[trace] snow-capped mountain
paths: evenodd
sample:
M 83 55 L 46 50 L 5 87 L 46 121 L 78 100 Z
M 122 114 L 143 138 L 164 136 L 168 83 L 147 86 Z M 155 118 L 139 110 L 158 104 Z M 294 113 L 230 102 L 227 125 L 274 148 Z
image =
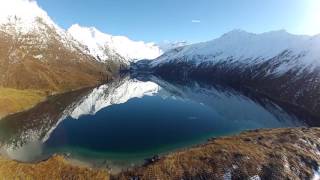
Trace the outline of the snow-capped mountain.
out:
M 24 88 L 43 89 L 51 91 L 61 91 L 68 90 L 85 86 L 91 86 L 96 84 L 109 78 L 105 65 L 100 64 L 93 58 L 82 44 L 77 41 L 68 33 L 57 25 L 48 15 L 43 9 L 39 7 L 36 1 L 24 0 L 2 0 L 0 10 L 0 69 L 0 86 L 15 88 Z
M 44 10 L 39 7 L 36 1 L 30 0 L 8 0 L 2 3 L 0 14 L 0 23 L 1 31 L 7 34 L 15 37 L 22 41 L 23 35 L 30 35 L 39 36 L 38 38 L 34 37 L 30 37 L 23 41 L 41 41 L 39 42 L 34 42 L 33 46 L 34 45 L 39 45 L 36 43 L 41 43 L 43 44 L 52 39 L 50 38 L 55 38 L 59 41 L 65 46 L 71 50 L 81 50 L 85 52 L 84 46 L 76 41 L 53 21 Z
M 234 30 L 225 34 L 219 38 L 212 41 L 191 45 L 172 50 L 155 60 L 152 64 L 155 66 L 171 61 L 182 61 L 194 63 L 198 65 L 202 63 L 209 62 L 215 64 L 231 59 L 233 62 L 246 63 L 250 65 L 266 62 L 272 58 L 279 55 L 285 51 L 290 51 L 296 55 L 300 54 L 304 56 L 300 65 L 310 65 L 310 63 L 316 63 L 320 56 L 318 49 L 320 46 L 320 37 L 314 36 L 314 37 L 302 35 L 292 35 L 283 30 L 270 32 L 259 34 L 250 33 L 240 30 Z
M 167 52 L 173 49 L 180 47 L 189 45 L 190 44 L 186 41 L 172 41 L 174 42 L 168 41 L 163 41 L 165 42 L 158 43 L 158 45 L 163 52 Z
M 91 54 L 99 59 L 104 62 L 110 58 L 110 56 L 118 56 L 122 57 L 129 62 L 132 62 L 143 59 L 154 59 L 158 57 L 163 53 L 161 49 L 154 43 L 146 43 L 142 41 L 134 41 L 124 36 L 115 36 L 104 33 L 93 27 L 82 27 L 78 24 L 74 24 L 67 30 L 73 37 L 82 43 L 87 46 Z
M 14 22 L 17 28 L 18 29 L 19 29 L 21 33 L 27 33 L 31 31 L 38 26 L 34 26 L 37 25 L 36 20 L 38 19 L 42 19 L 42 21 L 46 22 L 48 26 L 53 26 L 58 29 L 58 27 L 52 20 L 44 10 L 40 8 L 36 2 L 37 1 L 23 0 L 3 0 L 2 3 L 0 14 L 0 23 L 1 25 L 10 23 Z
M 220 38 L 207 42 L 185 46 L 171 50 L 161 56 L 150 63 L 151 68 L 157 73 L 168 78 L 183 78 L 190 77 L 205 80 L 216 81 L 251 88 L 266 94 L 276 99 L 300 106 L 308 109 L 312 112 L 319 114 L 320 106 L 320 50 L 320 35 L 313 36 L 299 35 L 294 35 L 282 30 L 258 34 L 250 33 L 239 30 L 235 30 L 221 36 Z

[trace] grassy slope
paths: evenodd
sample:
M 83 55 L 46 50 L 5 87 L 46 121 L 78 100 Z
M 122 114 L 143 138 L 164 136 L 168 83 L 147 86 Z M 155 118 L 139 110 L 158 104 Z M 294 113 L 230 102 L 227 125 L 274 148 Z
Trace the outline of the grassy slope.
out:
M 0 118 L 12 113 L 14 113 L 26 110 L 32 107 L 44 99 L 46 95 L 47 94 L 42 91 L 32 90 L 20 90 L 0 87 Z
M 38 24 L 45 28 L 43 31 L 37 33 L 31 32 L 27 34 L 14 33 L 14 29 L 10 34 L 6 33 L 8 28 L 15 29 L 14 25 L 10 25 L 0 26 L 0 87 L 12 88 L 21 90 L 28 89 L 33 89 L 45 91 L 53 93 L 65 92 L 81 88 L 94 86 L 103 83 L 112 79 L 112 73 L 107 65 L 96 61 L 93 57 L 85 53 L 70 41 L 68 44 L 73 48 L 66 46 L 64 42 L 60 40 L 60 37 L 55 30 L 43 23 L 40 19 Z M 43 55 L 41 60 L 34 57 L 38 55 Z M 115 73 L 118 69 L 112 69 Z M 46 37 L 45 41 L 40 39 Z
M 207 144 L 173 153 L 160 159 L 159 161 L 121 174 L 117 179 L 128 179 L 133 178 L 146 179 L 159 179 L 163 180 L 176 179 L 223 179 L 224 176 L 232 176 L 232 179 L 248 179 L 259 176 L 262 179 L 312 179 L 315 170 L 320 166 L 320 158 L 319 154 L 320 146 L 320 128 L 294 128 L 292 129 L 282 129 L 260 130 L 245 132 L 237 136 L 219 138 L 210 140 Z
M 0 157 L 0 177 L 6 179 L 48 179 L 94 179 L 105 180 L 109 179 L 108 172 L 101 170 L 94 170 L 84 167 L 77 167 L 70 164 L 62 157 L 58 156 L 55 156 L 50 159 L 46 161 L 35 164 L 26 164 L 20 163 L 6 159 L 7 158 Z

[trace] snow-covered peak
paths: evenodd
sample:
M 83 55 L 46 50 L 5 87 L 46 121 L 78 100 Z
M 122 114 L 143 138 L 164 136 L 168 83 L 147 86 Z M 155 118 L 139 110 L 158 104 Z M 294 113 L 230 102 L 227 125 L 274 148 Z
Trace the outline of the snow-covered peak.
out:
M 304 46 L 306 40 L 310 39 L 310 36 L 305 36 L 293 35 L 286 32 L 282 30 L 280 31 L 273 31 L 260 34 L 250 33 L 240 30 L 235 30 L 225 34 L 221 37 L 215 40 L 204 43 L 199 44 L 201 48 L 200 53 L 209 54 L 216 51 L 217 52 L 221 51 L 222 52 L 229 56 L 238 57 L 251 57 L 256 58 L 261 57 L 268 58 L 273 57 L 284 51 L 283 50 L 301 48 L 298 46 Z
M 171 61 L 175 59 L 182 59 L 192 61 L 197 64 L 201 63 L 205 61 L 218 62 L 231 58 L 241 63 L 253 64 L 254 63 L 260 63 L 276 56 L 287 50 L 292 52 L 296 55 L 306 55 L 304 60 L 310 62 L 317 59 L 320 60 L 320 54 L 316 53 L 316 49 L 319 49 L 320 38 L 313 37 L 305 35 L 293 35 L 283 30 L 277 31 L 273 31 L 259 34 L 251 33 L 241 30 L 234 30 L 223 35 L 219 38 L 206 42 L 190 45 L 177 50 L 172 50 L 152 62 L 153 66 Z M 203 58 L 199 58 L 200 55 Z
M 161 49 L 153 43 L 146 43 L 142 41 L 134 41 L 124 36 L 114 36 L 107 34 L 103 33 L 97 29 L 93 27 L 82 27 L 77 24 L 70 26 L 68 31 L 73 37 L 85 45 L 87 45 L 90 51 L 94 56 L 98 56 L 106 61 L 106 54 L 105 50 L 109 48 L 109 53 L 118 54 L 124 58 L 129 61 L 134 61 L 144 59 L 154 59 L 158 57 L 163 53 Z
M 21 33 L 27 33 L 33 30 L 36 22 L 40 19 L 45 23 L 50 26 L 52 26 L 56 28 L 59 28 L 42 8 L 40 8 L 36 1 L 32 0 L 1 0 L 0 13 L 0 25 L 4 25 L 10 23 L 10 24 L 14 24 L 18 28 Z
M 277 30 L 273 31 L 265 32 L 260 34 L 256 33 L 248 32 L 244 30 L 240 29 L 234 29 L 222 35 L 220 38 L 227 37 L 244 37 L 261 35 L 264 36 L 276 36 L 280 37 L 285 36 L 290 36 L 291 34 L 289 33 L 284 29 Z
M 107 53 L 106 50 L 106 43 L 105 39 L 109 39 L 110 37 L 109 35 L 105 34 L 102 33 L 95 28 L 93 27 L 80 27 L 80 25 L 76 24 L 71 26 L 68 30 L 68 31 L 73 37 L 74 38 L 86 46 L 90 52 L 90 54 L 96 57 L 102 61 L 105 61 L 110 58 L 110 56 L 109 58 L 111 52 Z
M 35 0 L 0 0 L 1 4 L 0 9 L 0 31 L 11 35 L 11 37 L 17 39 L 22 40 L 28 44 L 29 52 L 30 52 L 32 48 L 37 50 L 42 49 L 48 47 L 48 42 L 54 40 L 62 45 L 66 48 L 71 51 L 88 55 L 86 49 L 68 33 L 62 28 L 57 25 L 49 16 L 46 11 L 39 6 Z M 34 59 L 45 59 L 46 54 L 38 54 L 34 55 Z
M 242 35 L 246 36 L 252 34 L 250 35 L 254 35 L 254 33 L 252 33 L 245 31 L 241 29 L 234 29 L 230 31 L 223 34 L 221 37 L 232 36 L 237 36 Z
M 174 42 L 169 41 L 165 41 L 158 44 L 158 45 L 164 53 L 165 52 L 166 52 L 176 48 L 181 47 L 188 45 L 190 44 L 186 41 L 172 41 Z

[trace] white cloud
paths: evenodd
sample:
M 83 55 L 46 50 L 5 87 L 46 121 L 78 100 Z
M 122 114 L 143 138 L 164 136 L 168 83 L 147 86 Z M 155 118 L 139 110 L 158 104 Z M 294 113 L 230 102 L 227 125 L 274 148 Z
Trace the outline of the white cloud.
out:
M 201 23 L 201 21 L 196 19 L 195 20 L 191 20 L 192 23 Z

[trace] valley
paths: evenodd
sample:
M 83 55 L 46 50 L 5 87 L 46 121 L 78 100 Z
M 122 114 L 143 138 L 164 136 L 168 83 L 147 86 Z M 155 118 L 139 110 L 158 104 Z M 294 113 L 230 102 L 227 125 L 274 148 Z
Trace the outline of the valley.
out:
M 283 30 L 254 33 L 238 29 L 223 34 L 212 40 L 196 43 L 177 39 L 154 43 L 137 40 L 117 33 L 113 34 L 102 32 L 107 30 L 114 33 L 114 29 L 99 24 L 95 27 L 90 25 L 97 19 L 91 19 L 82 25 L 74 21 L 60 25 L 34 0 L 5 0 L 0 10 L 0 178 L 9 179 L 128 179 L 133 180 L 148 179 L 200 179 L 248 179 L 252 180 L 269 179 L 320 179 L 320 50 L 320 35 L 297 35 Z M 137 21 L 132 21 L 129 28 L 134 34 L 144 30 L 136 26 Z M 150 35 L 155 29 L 144 34 L 147 40 L 157 38 Z M 193 19 L 191 24 L 201 26 L 201 20 Z M 183 30 L 195 28 L 185 28 L 183 21 L 178 34 Z M 116 32 L 123 32 L 128 29 L 119 27 Z M 140 21 L 147 20 L 150 15 L 144 15 Z M 118 18 L 125 12 L 122 8 Z M 169 33 L 160 37 L 165 38 Z
M 58 177 L 88 177 L 86 176 L 120 179 L 136 178 L 145 179 L 156 176 L 162 179 L 178 178 L 223 177 L 230 174 L 233 176 L 248 177 L 258 176 L 262 178 L 276 172 L 275 176 L 312 177 L 317 170 L 318 162 L 316 155 L 318 129 L 309 127 L 319 126 L 317 118 L 306 112 L 284 104 L 275 104 L 272 100 L 255 93 L 237 90 L 221 84 L 209 84 L 193 81 L 166 81 L 157 77 L 148 75 L 127 75 L 95 88 L 87 88 L 53 96 L 27 111 L 7 116 L 0 121 L 0 138 L 1 150 L 4 162 L 12 164 L 12 168 L 23 168 L 22 174 L 2 173 L 9 177 L 19 177 L 27 175 L 31 165 L 40 172 L 45 168 L 61 166 L 69 171 L 51 171 Z M 286 161 L 276 161 L 273 165 L 274 158 L 271 147 L 284 152 L 277 155 L 289 160 L 291 170 L 278 172 L 277 168 L 287 168 Z M 303 169 L 303 172 L 292 174 L 295 168 Z M 295 156 L 295 147 L 299 147 L 299 156 Z M 310 163 L 303 166 L 298 165 L 303 161 Z M 124 117 L 117 112 L 126 112 Z M 251 167 L 262 166 L 256 170 Z M 255 130 L 261 128 L 268 128 L 265 130 Z M 189 112 L 179 113 L 186 109 Z M 305 150 L 316 154 L 305 153 Z M 76 160 L 83 163 L 74 163 Z M 236 164 L 241 162 L 242 166 Z

